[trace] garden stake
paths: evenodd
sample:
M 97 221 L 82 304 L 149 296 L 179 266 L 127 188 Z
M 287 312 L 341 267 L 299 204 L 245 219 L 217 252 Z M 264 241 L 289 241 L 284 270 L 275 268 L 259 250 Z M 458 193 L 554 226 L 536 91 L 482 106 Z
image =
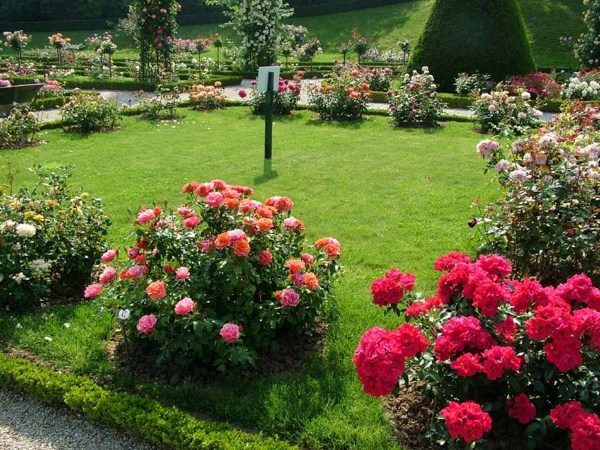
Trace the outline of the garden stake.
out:
M 272 138 L 273 116 L 274 77 L 274 73 L 270 72 L 268 75 L 267 90 L 266 94 L 265 117 L 265 151 L 264 156 L 265 160 L 272 160 Z

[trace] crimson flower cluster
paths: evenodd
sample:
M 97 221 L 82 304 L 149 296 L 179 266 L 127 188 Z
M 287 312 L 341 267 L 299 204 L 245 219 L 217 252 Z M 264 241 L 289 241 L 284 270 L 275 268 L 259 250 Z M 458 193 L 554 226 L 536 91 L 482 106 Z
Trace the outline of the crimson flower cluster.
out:
M 544 286 L 533 278 L 513 279 L 511 263 L 499 254 L 481 255 L 474 261 L 467 254 L 452 252 L 437 258 L 433 266 L 440 274 L 435 293 L 424 300 L 415 290 L 415 276 L 392 269 L 372 283 L 371 291 L 374 304 L 403 316 L 416 324 L 405 324 L 395 330 L 371 329 L 361 338 L 353 360 L 365 393 L 376 396 L 389 395 L 398 387 L 401 377 L 406 384 L 417 380 L 425 385 L 427 394 L 446 407 L 440 411 L 447 435 L 435 435 L 439 427 L 432 425 L 433 437 L 457 439 L 470 443 L 483 439 L 496 421 L 514 420 L 513 430 L 536 445 L 555 435 L 567 439 L 559 430 L 570 429 L 572 448 L 584 449 L 588 443 L 600 440 L 599 418 L 583 410 L 600 407 L 600 392 L 593 388 L 600 365 L 600 291 L 588 276 L 581 274 L 573 276 L 559 286 Z M 551 420 L 558 426 L 548 432 L 545 426 L 528 427 L 534 422 L 549 420 L 552 411 L 570 401 L 581 402 L 578 414 L 580 425 Z

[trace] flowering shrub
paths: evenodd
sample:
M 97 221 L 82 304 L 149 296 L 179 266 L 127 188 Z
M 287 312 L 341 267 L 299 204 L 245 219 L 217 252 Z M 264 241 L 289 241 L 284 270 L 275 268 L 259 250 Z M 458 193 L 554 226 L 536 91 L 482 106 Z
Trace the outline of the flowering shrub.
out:
M 294 53 L 297 58 L 300 62 L 309 62 L 313 60 L 318 54 L 322 53 L 321 42 L 316 38 L 312 38 L 300 46 Z
M 600 290 L 583 274 L 574 276 L 557 287 L 544 287 L 533 278 L 519 279 L 513 278 L 511 264 L 499 255 L 480 256 L 475 262 L 466 254 L 452 252 L 436 260 L 434 268 L 441 273 L 435 294 L 425 299 L 414 293 L 415 276 L 393 269 L 372 284 L 373 303 L 406 318 L 407 322 L 393 331 L 374 327 L 362 336 L 354 356 L 357 373 L 366 393 L 376 396 L 391 394 L 401 384 L 418 383 L 433 401 L 440 418 L 432 423 L 429 435 L 432 442 L 468 445 L 479 443 L 494 428 L 497 436 L 513 436 L 527 448 L 543 447 L 544 442 L 560 443 L 568 439 L 564 429 L 571 429 L 571 441 L 574 449 L 591 449 L 590 441 L 600 439 L 600 427 L 588 427 L 600 420 L 588 411 L 598 411 L 600 403 L 597 375 L 600 368 Z
M 43 86 L 38 93 L 38 98 L 42 98 L 64 96 L 65 90 L 61 83 L 57 80 L 48 79 L 44 82 Z
M 350 66 L 341 68 L 339 72 L 331 74 L 319 87 L 311 87 L 309 94 L 309 106 L 317 112 L 321 120 L 359 120 L 367 110 L 367 106 L 368 100 L 371 96 L 370 87 L 364 75 L 359 69 Z
M 108 251 L 102 258 L 104 265 L 98 282 L 85 288 L 87 297 L 95 297 L 106 287 L 121 308 L 130 309 L 132 320 L 130 325 L 136 344 L 151 346 L 158 354 L 158 362 L 164 363 L 175 358 L 183 365 L 199 364 L 224 370 L 231 366 L 246 366 L 254 363 L 262 350 L 276 348 L 285 337 L 299 338 L 301 332 L 310 330 L 330 297 L 332 282 L 339 269 L 340 244 L 333 238 L 319 239 L 310 249 L 305 245 L 304 223 L 290 214 L 294 203 L 287 197 L 272 197 L 263 202 L 252 199 L 252 188 L 228 185 L 218 179 L 208 183 L 188 183 L 182 191 L 189 194 L 188 202 L 177 209 L 176 213 L 166 214 L 159 208 L 141 208 L 135 223 L 136 242 L 127 250 L 128 264 L 119 271 L 111 264 L 117 255 L 117 250 Z
M 569 80 L 564 89 L 564 96 L 569 99 L 590 100 L 600 100 L 600 75 L 597 76 L 597 80 L 593 75 L 593 71 L 588 73 L 582 73 L 576 74 L 571 78 Z M 597 75 L 600 71 L 595 71 Z
M 525 75 L 518 75 L 511 78 L 508 82 L 507 88 L 512 95 L 517 95 L 523 92 L 527 92 L 534 98 L 539 98 L 546 99 L 560 97 L 562 86 L 547 74 L 543 72 L 536 72 Z
M 600 170 L 598 166 L 600 151 L 600 115 L 597 108 L 577 106 L 559 116 L 556 120 L 538 131 L 515 143 L 505 151 L 497 142 L 486 140 L 478 144 L 477 151 L 498 174 L 499 183 L 505 192 L 501 199 L 484 210 L 482 220 L 484 242 L 481 251 L 502 253 L 512 261 L 517 274 L 525 276 L 536 275 L 544 281 L 553 282 L 563 280 L 573 274 L 584 272 L 593 277 L 596 282 L 600 282 L 598 243 L 600 239 Z
M 14 105 L 7 117 L 0 122 L 0 149 L 17 148 L 29 145 L 35 143 L 35 137 L 40 129 L 40 122 L 34 112 L 30 111 L 26 107 L 19 105 Z
M 206 86 L 201 84 L 193 86 L 190 91 L 189 94 L 190 101 L 194 109 L 205 110 L 224 108 L 227 97 L 222 88 L 220 88 L 220 82 L 216 82 L 214 86 Z
M 115 102 L 103 99 L 98 95 L 79 92 L 72 96 L 70 100 L 60 110 L 62 120 L 65 127 L 71 131 L 82 132 L 86 133 L 95 131 L 110 130 L 115 128 L 116 122 L 121 116 L 121 112 L 119 107 Z
M 528 92 L 524 92 L 519 95 L 513 96 L 506 91 L 496 91 L 489 93 L 483 93 L 474 105 L 475 118 L 481 129 L 485 133 L 490 132 L 496 134 L 522 134 L 528 131 L 529 129 L 538 127 L 541 124 L 539 118 L 543 115 L 540 111 L 532 107 L 529 103 L 531 96 Z
M 457 94 L 462 95 L 474 95 L 478 96 L 484 93 L 490 92 L 494 87 L 494 83 L 489 74 L 482 74 L 478 73 L 470 74 L 461 72 L 455 80 L 455 89 Z
M 11 49 L 18 54 L 19 58 L 22 56 L 22 52 L 31 40 L 32 36 L 25 33 L 21 30 L 11 32 L 7 32 L 9 31 L 3 33 L 4 39 L 4 46 Z
M 422 72 L 413 71 L 412 75 L 406 74 L 398 92 L 390 92 L 389 96 L 390 106 L 390 113 L 396 126 L 412 126 L 416 125 L 429 127 L 435 126 L 442 116 L 445 105 L 440 100 L 437 93 L 437 87 L 434 82 L 434 78 L 429 72 L 428 67 L 423 67 Z
M 296 108 L 300 99 L 301 89 L 301 84 L 304 72 L 300 71 L 295 74 L 292 80 L 279 78 L 277 90 L 273 95 L 273 114 L 281 116 L 290 115 L 292 110 Z M 250 103 L 252 114 L 265 114 L 266 94 L 258 91 L 256 87 L 256 81 L 253 81 L 253 88 L 251 92 Z
M 584 15 L 584 20 L 587 29 L 580 37 L 575 47 L 575 52 L 583 67 L 600 67 L 600 0 L 584 0 L 583 2 L 586 7 Z
M 365 80 L 370 85 L 370 90 L 375 91 L 380 91 L 387 92 L 391 87 L 391 83 L 392 69 L 388 68 L 375 68 L 363 68 Z
M 45 172 L 37 168 L 41 183 L 33 189 L 24 189 L 16 193 L 3 193 L 0 199 L 0 266 L 0 308 L 12 310 L 22 310 L 56 298 L 67 298 L 78 295 L 85 284 L 89 281 L 92 268 L 105 248 L 105 237 L 109 223 L 102 209 L 100 201 L 91 197 L 86 193 L 73 193 L 69 188 L 67 182 L 69 175 L 65 169 L 55 173 Z
M 72 39 L 68 38 L 61 33 L 56 33 L 48 37 L 48 41 L 50 45 L 56 49 L 57 53 L 58 61 L 59 65 L 64 64 L 64 51 L 70 43 Z
M 177 108 L 180 96 L 176 90 L 165 88 L 159 86 L 154 96 L 152 96 L 143 91 L 135 93 L 138 98 L 138 108 L 140 109 L 142 117 L 152 121 L 161 120 L 166 120 L 178 118 Z

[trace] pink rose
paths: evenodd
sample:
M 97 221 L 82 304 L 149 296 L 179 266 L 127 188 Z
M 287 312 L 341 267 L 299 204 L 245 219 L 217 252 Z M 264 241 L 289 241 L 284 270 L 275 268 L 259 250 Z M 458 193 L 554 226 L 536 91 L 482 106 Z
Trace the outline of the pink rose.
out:
M 106 251 L 101 257 L 101 261 L 106 264 L 112 262 L 118 255 L 118 250 L 114 249 L 113 249 Z
M 146 210 L 141 211 L 138 216 L 137 221 L 140 224 L 145 224 L 155 219 L 155 215 L 154 211 L 150 209 L 146 209 Z
M 235 229 L 230 231 L 229 230 L 228 234 L 230 241 L 235 241 L 240 240 L 247 239 L 247 235 L 246 234 L 243 230 L 239 229 Z
M 209 240 L 202 240 L 199 245 L 201 250 L 203 253 L 207 253 L 210 252 L 213 247 L 213 241 Z
M 197 215 L 193 214 L 186 218 L 183 223 L 186 228 L 194 228 L 198 226 L 201 222 L 200 218 Z
M 242 99 L 247 97 L 247 93 L 244 89 L 240 89 L 238 92 L 239 97 L 242 98 Z
M 303 227 L 303 223 L 299 220 L 293 217 L 288 217 L 290 218 L 286 218 L 283 222 L 284 227 L 289 230 L 294 230 L 298 229 L 302 230 L 304 226 Z
M 208 206 L 212 208 L 216 208 L 220 206 L 224 203 L 224 196 L 219 192 L 211 192 L 206 196 L 205 201 Z
M 184 205 L 184 206 L 179 207 L 177 210 L 178 214 L 179 214 L 184 218 L 186 218 L 194 214 L 193 210 L 188 207 Z
M 129 260 L 130 259 L 136 259 L 139 254 L 139 250 L 137 247 L 133 247 L 127 250 L 129 251 L 127 252 Z
M 310 254 L 306 253 L 302 253 L 304 254 L 301 254 L 301 260 L 306 264 L 304 265 L 309 266 L 313 264 L 314 262 L 314 257 Z
M 227 323 L 223 325 L 220 331 L 220 335 L 224 341 L 230 344 L 234 343 L 239 339 L 241 332 L 241 327 L 235 324 L 231 323 Z
M 175 278 L 179 281 L 185 281 L 189 278 L 190 272 L 188 268 L 186 267 L 178 267 L 175 273 Z
M 140 333 L 148 335 L 152 333 L 156 329 L 157 319 L 153 313 L 149 315 L 145 315 L 140 318 L 137 325 L 137 329 Z
M 266 266 L 270 265 L 273 261 L 273 257 L 270 251 L 268 250 L 264 250 L 259 253 L 259 262 L 262 266 Z
M 298 305 L 300 301 L 300 297 L 298 293 L 292 289 L 288 288 L 278 292 L 274 295 L 283 307 L 294 307 Z
M 95 283 L 90 285 L 85 288 L 84 294 L 84 298 L 88 299 L 97 297 L 102 292 L 103 286 L 103 285 L 99 283 Z
M 101 274 L 99 277 L 99 281 L 103 284 L 109 283 L 116 275 L 117 271 L 114 267 L 107 267 Z
M 176 314 L 181 316 L 186 315 L 192 312 L 196 308 L 196 304 L 191 298 L 187 297 L 185 297 L 178 302 L 175 307 L 174 310 Z

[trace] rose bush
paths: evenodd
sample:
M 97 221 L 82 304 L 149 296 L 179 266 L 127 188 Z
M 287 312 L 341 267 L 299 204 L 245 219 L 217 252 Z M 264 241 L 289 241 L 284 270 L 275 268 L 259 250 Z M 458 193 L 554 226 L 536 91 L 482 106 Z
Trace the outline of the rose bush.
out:
M 600 224 L 600 170 L 598 166 L 600 151 L 600 109 L 574 104 L 570 109 L 536 132 L 516 142 L 506 150 L 495 141 L 481 141 L 476 150 L 487 161 L 488 169 L 496 171 L 503 194 L 499 200 L 486 208 L 478 221 L 483 229 L 483 243 L 480 252 L 498 252 L 505 255 L 512 261 L 517 274 L 524 276 L 536 276 L 545 281 L 563 281 L 573 274 L 584 272 L 593 277 L 596 282 L 600 282 L 599 260 Z
M 562 87 L 557 81 L 547 74 L 543 72 L 537 72 L 525 75 L 518 75 L 508 79 L 507 88 L 511 95 L 517 95 L 523 92 L 527 92 L 534 98 L 548 99 L 549 98 L 556 98 L 560 96 Z
M 65 128 L 71 131 L 87 133 L 95 131 L 110 130 L 115 128 L 117 120 L 121 118 L 121 111 L 119 106 L 113 101 L 102 99 L 99 95 L 80 92 L 76 92 L 71 98 L 60 110 L 61 117 Z
M 422 126 L 429 127 L 436 126 L 442 115 L 445 106 L 438 97 L 437 87 L 434 82 L 434 78 L 429 72 L 428 67 L 423 67 L 421 74 L 415 71 L 410 75 L 406 74 L 398 92 L 390 92 L 389 97 L 390 107 L 389 105 L 390 112 L 395 126 Z
M 482 74 L 478 73 L 470 74 L 461 72 L 455 80 L 455 89 L 457 94 L 466 96 L 471 95 L 479 96 L 483 93 L 488 93 L 494 89 L 494 83 L 489 74 Z
M 81 290 L 91 277 L 91 270 L 106 247 L 105 238 L 109 222 L 103 211 L 100 201 L 83 192 L 72 192 L 67 183 L 69 175 L 65 168 L 54 173 L 35 168 L 41 182 L 34 189 L 24 189 L 16 193 L 4 192 L 0 198 L 0 266 L 0 308 L 20 311 L 57 298 L 62 299 L 80 295 Z
M 40 122 L 34 112 L 30 111 L 27 107 L 19 105 L 14 105 L 7 117 L 0 122 L 0 149 L 18 148 L 36 143 L 35 138 L 40 129 Z
M 485 93 L 481 95 L 474 105 L 475 120 L 480 127 L 482 132 L 486 133 L 490 132 L 496 134 L 523 134 L 532 128 L 537 128 L 540 124 L 540 118 L 542 113 L 530 105 L 531 94 L 524 92 L 514 96 L 505 91 L 495 91 L 490 93 Z
M 273 113 L 279 116 L 290 115 L 292 110 L 296 108 L 300 99 L 302 79 L 304 75 L 304 71 L 298 71 L 291 80 L 280 78 L 276 90 L 273 96 Z M 253 81 L 253 86 L 250 97 L 250 105 L 252 114 L 261 115 L 265 113 L 266 98 L 266 94 L 258 91 L 256 87 L 257 85 L 256 81 Z
M 224 108 L 227 97 L 224 91 L 221 87 L 221 82 L 215 82 L 214 86 L 207 86 L 200 84 L 192 87 L 189 93 L 189 98 L 192 105 L 192 108 L 200 110 L 210 110 Z
M 157 355 L 157 363 L 162 364 L 175 360 L 182 365 L 213 366 L 222 371 L 234 366 L 246 367 L 255 363 L 262 351 L 278 349 L 285 338 L 301 339 L 301 333 L 312 330 L 315 319 L 322 314 L 331 294 L 332 283 L 339 270 L 340 244 L 333 238 L 319 239 L 310 249 L 306 246 L 303 222 L 291 215 L 293 204 L 288 197 L 272 197 L 263 202 L 252 199 L 252 188 L 229 185 L 219 180 L 206 183 L 188 183 L 182 190 L 189 195 L 188 202 L 179 207 L 175 213 L 165 213 L 159 208 L 141 208 L 135 222 L 136 241 L 125 251 L 129 262 L 118 271 L 113 264 L 117 254 L 116 250 L 108 252 L 102 257 L 103 264 L 98 281 L 86 289 L 87 297 L 96 297 L 104 290 L 109 291 L 116 307 L 129 309 L 131 313 L 130 329 L 136 346 L 153 350 Z
M 572 448 L 578 450 L 594 449 L 600 437 L 599 417 L 592 413 L 600 407 L 598 375 L 600 368 L 600 291 L 586 275 L 580 274 L 555 287 L 542 285 L 533 278 L 514 279 L 510 262 L 499 255 L 482 255 L 475 262 L 466 254 L 452 252 L 435 260 L 434 269 L 441 272 L 435 295 L 425 299 L 415 292 L 415 276 L 393 269 L 373 282 L 371 290 L 375 304 L 404 317 L 407 322 L 394 330 L 374 328 L 364 333 L 353 356 L 357 372 L 366 393 L 376 396 L 387 395 L 411 383 L 417 383 L 432 400 L 440 416 L 431 423 L 430 438 L 439 445 L 450 444 L 450 448 L 473 448 L 496 429 L 495 436 L 512 437 L 526 448 L 536 448 L 550 442 L 560 448 L 569 439 L 565 429 L 571 430 Z
M 369 82 L 368 84 L 365 74 L 355 67 L 351 66 L 340 67 L 340 70 L 332 74 L 319 86 L 311 86 L 309 92 L 309 106 L 318 113 L 321 120 L 360 120 L 366 112 L 368 101 L 371 95 Z

